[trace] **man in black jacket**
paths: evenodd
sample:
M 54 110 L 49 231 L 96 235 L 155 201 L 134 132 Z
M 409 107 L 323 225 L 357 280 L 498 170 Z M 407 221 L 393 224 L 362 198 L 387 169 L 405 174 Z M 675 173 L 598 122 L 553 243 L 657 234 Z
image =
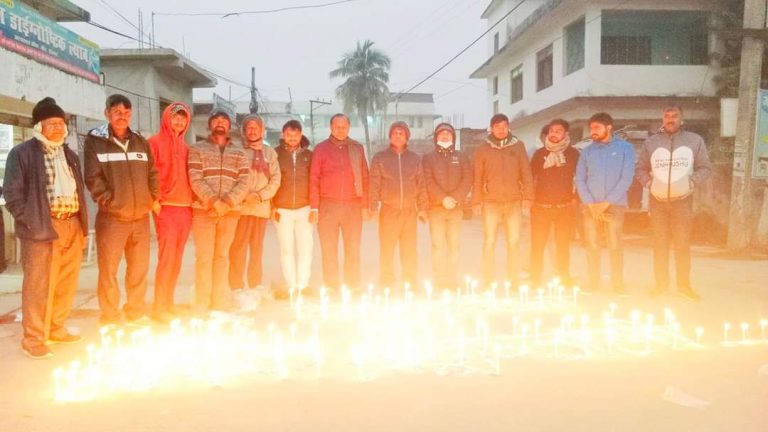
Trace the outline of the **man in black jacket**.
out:
M 456 275 L 458 265 L 460 232 L 463 215 L 462 207 L 472 185 L 472 167 L 467 157 L 455 149 L 456 134 L 454 129 L 449 123 L 441 123 L 436 127 L 433 137 L 436 150 L 424 156 L 422 162 L 425 182 L 429 203 L 429 216 L 432 251 L 433 276 L 436 287 L 454 289 L 458 282 Z
M 71 343 L 80 341 L 82 337 L 68 333 L 64 324 L 70 313 L 78 282 L 85 234 L 88 228 L 84 186 L 77 155 L 63 143 L 68 133 L 64 111 L 50 98 L 44 98 L 33 108 L 34 137 L 12 149 L 8 156 L 3 188 L 7 208 L 14 218 L 16 236 L 21 239 L 21 259 L 24 276 L 22 283 L 22 322 L 23 332 L 22 349 L 29 357 L 39 359 L 53 356 L 46 343 Z
M 128 321 L 136 321 L 145 317 L 145 299 L 150 248 L 149 211 L 159 212 L 157 173 L 149 145 L 142 136 L 130 129 L 132 103 L 125 95 L 115 94 L 107 97 L 105 113 L 108 123 L 89 132 L 85 140 L 85 182 L 99 209 L 96 217 L 95 228 L 99 272 L 97 289 L 102 324 L 119 323 L 122 319 L 119 309 L 120 293 L 117 278 L 117 271 L 124 253 L 126 258 L 125 286 L 127 298 L 125 314 Z
M 282 271 L 287 290 L 301 293 L 309 284 L 312 260 L 313 242 L 313 224 L 310 217 L 311 211 L 309 197 L 309 174 L 313 152 L 302 145 L 307 140 L 302 134 L 302 124 L 295 120 L 290 120 L 282 127 L 282 138 L 276 151 L 281 173 L 281 183 L 272 201 L 275 222 L 279 241 Z
M 399 252 L 403 274 L 402 281 L 412 284 L 417 283 L 417 219 L 426 223 L 427 199 L 422 170 L 420 157 L 406 147 L 411 134 L 406 122 L 396 122 L 391 125 L 389 133 L 390 144 L 389 148 L 376 153 L 371 161 L 370 182 L 370 203 L 372 213 L 379 212 L 380 266 L 380 282 L 382 287 L 390 287 L 395 281 L 393 258 L 395 248 L 399 246 Z
M 533 287 L 538 287 L 541 283 L 544 250 L 552 227 L 554 227 L 556 256 L 556 273 L 565 284 L 570 283 L 570 240 L 573 227 L 576 198 L 574 179 L 579 152 L 570 146 L 569 123 L 561 119 L 556 119 L 551 121 L 547 127 L 548 134 L 543 139 L 544 146 L 534 153 L 531 160 L 531 167 L 535 188 L 535 198 L 531 213 L 531 280 Z

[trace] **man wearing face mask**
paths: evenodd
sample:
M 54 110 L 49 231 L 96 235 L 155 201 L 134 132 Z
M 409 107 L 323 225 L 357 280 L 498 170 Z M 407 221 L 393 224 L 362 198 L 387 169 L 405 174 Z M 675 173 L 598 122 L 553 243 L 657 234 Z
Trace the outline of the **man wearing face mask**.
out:
M 474 156 L 474 185 L 472 194 L 473 212 L 477 215 L 482 215 L 484 236 L 483 241 L 483 284 L 486 288 L 496 280 L 494 270 L 496 238 L 500 225 L 505 228 L 507 244 L 507 281 L 516 287 L 519 277 L 520 270 L 519 259 L 519 242 L 522 211 L 530 208 L 534 196 L 533 183 L 525 144 L 509 131 L 509 120 L 505 114 L 496 114 L 490 119 L 490 132 L 485 143 L 476 150 Z
M 669 283 L 669 254 L 670 244 L 674 247 L 677 285 L 678 293 L 689 299 L 698 300 L 699 296 L 690 286 L 690 234 L 693 221 L 693 188 L 701 184 L 712 174 L 706 146 L 701 136 L 682 129 L 683 110 L 680 106 L 672 105 L 663 109 L 663 131 L 648 138 L 642 148 L 636 171 L 636 178 L 641 184 L 650 189 L 650 216 L 655 244 L 654 251 L 654 264 L 656 287 L 650 292 L 653 297 L 666 293 Z
M 570 241 L 573 224 L 573 212 L 576 199 L 574 184 L 574 178 L 579 152 L 570 146 L 569 123 L 561 119 L 554 119 L 546 127 L 547 135 L 543 138 L 544 146 L 535 152 L 531 160 L 531 168 L 535 189 L 535 199 L 531 212 L 531 283 L 534 288 L 540 287 L 542 280 L 542 268 L 544 252 L 551 228 L 554 228 L 556 252 L 555 268 L 560 280 L 567 284 L 570 282 Z
M 440 123 L 435 129 L 433 136 L 435 144 L 434 151 L 424 156 L 422 163 L 429 204 L 429 219 L 432 250 L 432 265 L 435 288 L 454 289 L 458 284 L 457 274 L 459 258 L 459 244 L 463 214 L 462 206 L 472 186 L 472 167 L 468 158 L 455 148 L 456 134 L 454 129 L 449 123 Z
M 247 158 L 250 162 L 250 178 L 249 191 L 241 205 L 241 209 L 234 240 L 230 249 L 230 258 L 229 281 L 231 289 L 236 290 L 245 288 L 244 273 L 246 273 L 248 287 L 257 290 L 260 297 L 268 296 L 267 291 L 262 284 L 263 271 L 262 266 L 263 244 L 267 221 L 271 216 L 271 201 L 281 183 L 281 173 L 275 150 L 263 142 L 264 124 L 262 118 L 256 115 L 248 115 L 243 120 L 241 131 L 243 144 Z
M 634 147 L 629 143 L 613 135 L 613 119 L 608 113 L 597 113 L 588 120 L 592 141 L 582 152 L 577 163 L 575 180 L 578 193 L 584 208 L 584 230 L 588 265 L 589 283 L 582 292 L 587 293 L 599 290 L 601 278 L 601 263 L 599 243 L 599 229 L 602 225 L 607 233 L 607 240 L 610 251 L 611 275 L 611 283 L 615 294 L 622 296 L 626 295 L 623 280 L 623 252 L 621 243 L 624 215 L 627 205 L 627 192 L 633 180 L 636 156 Z
M 68 133 L 65 114 L 52 98 L 45 98 L 35 105 L 32 114 L 34 129 L 33 138 L 13 148 L 8 155 L 3 186 L 7 209 L 15 219 L 15 232 L 21 243 L 21 260 L 23 272 L 22 291 L 22 324 L 23 332 L 22 349 L 31 358 L 39 359 L 53 356 L 46 343 L 71 343 L 80 341 L 82 337 L 68 333 L 65 326 L 77 288 L 84 244 L 84 235 L 88 229 L 84 186 L 77 154 L 68 148 L 64 141 Z
M 132 104 L 126 96 L 114 93 L 106 99 L 105 115 L 109 123 L 89 131 L 85 140 L 84 175 L 86 184 L 93 198 L 98 204 L 99 210 L 96 216 L 95 229 L 99 272 L 97 289 L 101 315 L 100 320 L 102 324 L 119 324 L 124 319 L 119 309 L 120 303 L 120 294 L 117 276 L 119 266 L 124 254 L 126 260 L 125 283 L 127 301 L 124 307 L 125 317 L 130 322 L 142 322 L 145 318 L 145 298 L 149 265 L 150 240 L 149 213 L 153 210 L 156 214 L 160 209 L 158 198 L 158 178 L 149 144 L 141 135 L 131 129 Z
M 198 142 L 191 147 L 189 152 L 188 167 L 191 187 L 194 193 L 192 229 L 196 252 L 194 308 L 197 314 L 204 315 L 212 310 L 225 312 L 231 310 L 231 291 L 228 284 L 229 264 L 229 251 L 234 238 L 240 213 L 240 206 L 249 191 L 250 162 L 243 148 L 234 144 L 230 138 L 231 118 L 225 111 L 214 110 L 209 116 L 208 125 L 210 133 L 207 139 Z
M 416 284 L 418 263 L 417 244 L 417 221 L 426 222 L 427 218 L 426 210 L 428 202 L 424 182 L 420 157 L 406 147 L 410 136 L 410 130 L 406 122 L 395 122 L 389 128 L 390 147 L 377 153 L 372 159 L 370 177 L 370 200 L 372 212 L 379 211 L 380 267 L 380 282 L 382 287 L 391 287 L 395 281 L 393 258 L 395 248 L 399 247 L 403 283 Z
M 162 209 L 154 216 L 158 250 L 158 260 L 155 275 L 154 298 L 152 317 L 159 322 L 167 323 L 175 318 L 173 311 L 175 289 L 182 262 L 184 250 L 191 229 L 193 193 L 189 184 L 187 163 L 189 149 L 184 137 L 191 121 L 190 109 L 185 104 L 176 102 L 170 105 L 164 110 L 161 119 L 161 131 L 148 139 L 159 177 L 159 201 Z

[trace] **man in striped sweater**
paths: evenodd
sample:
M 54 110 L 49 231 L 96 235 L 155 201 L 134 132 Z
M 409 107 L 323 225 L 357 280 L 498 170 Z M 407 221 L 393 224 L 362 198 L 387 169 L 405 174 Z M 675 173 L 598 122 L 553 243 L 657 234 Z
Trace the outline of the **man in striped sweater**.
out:
M 249 182 L 249 164 L 243 147 L 234 145 L 230 137 L 231 119 L 225 111 L 212 111 L 208 123 L 210 133 L 207 139 L 198 142 L 189 149 L 188 167 L 190 184 L 194 193 L 192 231 L 196 248 L 195 291 L 194 305 L 197 314 L 204 314 L 211 310 L 228 311 L 231 307 L 231 293 L 228 285 L 229 251 L 233 241 L 239 217 L 240 205 L 248 192 Z

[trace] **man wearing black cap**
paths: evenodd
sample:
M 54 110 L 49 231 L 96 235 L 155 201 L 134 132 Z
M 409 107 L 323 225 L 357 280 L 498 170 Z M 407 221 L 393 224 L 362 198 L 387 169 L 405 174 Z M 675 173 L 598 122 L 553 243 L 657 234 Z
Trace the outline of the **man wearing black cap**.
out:
M 404 283 L 417 284 L 417 219 L 426 223 L 427 199 L 420 158 L 417 154 L 407 148 L 410 131 L 407 123 L 399 121 L 392 124 L 389 131 L 390 147 L 375 154 L 371 162 L 370 181 L 370 203 L 372 212 L 379 211 L 380 265 L 380 282 L 382 287 L 390 287 L 395 281 L 393 262 L 394 251 L 398 244 Z
M 83 181 L 77 155 L 64 144 L 68 131 L 64 112 L 52 98 L 44 98 L 33 108 L 34 137 L 10 150 L 7 160 L 3 188 L 7 208 L 14 218 L 16 236 L 21 239 L 21 259 L 24 276 L 22 284 L 22 325 L 24 333 L 22 344 L 23 351 L 32 358 L 46 358 L 52 355 L 46 343 L 71 343 L 81 341 L 81 336 L 68 333 L 64 324 L 70 312 L 78 283 L 84 240 L 88 227 Z
M 472 196 L 473 210 L 475 214 L 482 215 L 484 235 L 483 244 L 483 284 L 488 285 L 494 282 L 495 276 L 494 268 L 496 239 L 499 226 L 503 226 L 506 232 L 507 248 L 507 281 L 515 286 L 519 278 L 519 241 L 522 210 L 530 208 L 534 197 L 533 182 L 525 144 L 509 131 L 509 120 L 505 114 L 496 114 L 490 119 L 490 132 L 485 143 L 476 150 L 474 156 L 474 184 Z
M 249 191 L 250 162 L 244 148 L 234 145 L 230 137 L 231 119 L 227 112 L 215 110 L 210 114 L 208 122 L 209 136 L 190 147 L 188 164 L 190 184 L 194 193 L 192 231 L 195 244 L 195 309 L 198 314 L 205 314 L 212 310 L 228 312 L 231 308 L 231 291 L 228 283 L 230 250 L 236 231 L 242 203 Z
M 424 156 L 422 162 L 429 203 L 429 216 L 432 251 L 433 276 L 436 287 L 451 289 L 456 288 L 458 281 L 456 277 L 459 258 L 459 243 L 461 224 L 463 216 L 462 206 L 472 186 L 472 167 L 468 158 L 455 148 L 456 137 L 454 128 L 449 123 L 441 123 L 436 127 L 433 137 L 436 150 Z
M 85 182 L 94 200 L 98 205 L 95 227 L 99 273 L 97 290 L 102 324 L 119 324 L 123 318 L 119 310 L 120 302 L 120 292 L 117 277 L 118 268 L 124 254 L 126 259 L 125 287 L 127 299 L 124 309 L 127 320 L 134 323 L 145 318 L 145 298 L 149 265 L 150 236 L 149 211 L 159 212 L 160 206 L 158 199 L 158 178 L 150 146 L 142 136 L 130 128 L 132 105 L 126 95 L 114 94 L 106 99 L 105 116 L 109 122 L 88 132 L 85 142 Z

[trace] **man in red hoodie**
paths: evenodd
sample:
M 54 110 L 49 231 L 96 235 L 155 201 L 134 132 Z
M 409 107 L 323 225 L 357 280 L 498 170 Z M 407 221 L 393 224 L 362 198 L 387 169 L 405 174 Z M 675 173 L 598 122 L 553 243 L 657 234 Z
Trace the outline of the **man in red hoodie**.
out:
M 158 262 L 155 274 L 153 318 L 166 323 L 173 319 L 174 292 L 181 266 L 185 246 L 191 229 L 193 192 L 190 187 L 187 168 L 188 146 L 184 137 L 189 127 L 191 117 L 189 108 L 185 104 L 177 102 L 167 106 L 162 115 L 160 132 L 148 139 L 158 173 L 159 181 L 159 199 L 162 209 L 154 216 L 158 248 Z

